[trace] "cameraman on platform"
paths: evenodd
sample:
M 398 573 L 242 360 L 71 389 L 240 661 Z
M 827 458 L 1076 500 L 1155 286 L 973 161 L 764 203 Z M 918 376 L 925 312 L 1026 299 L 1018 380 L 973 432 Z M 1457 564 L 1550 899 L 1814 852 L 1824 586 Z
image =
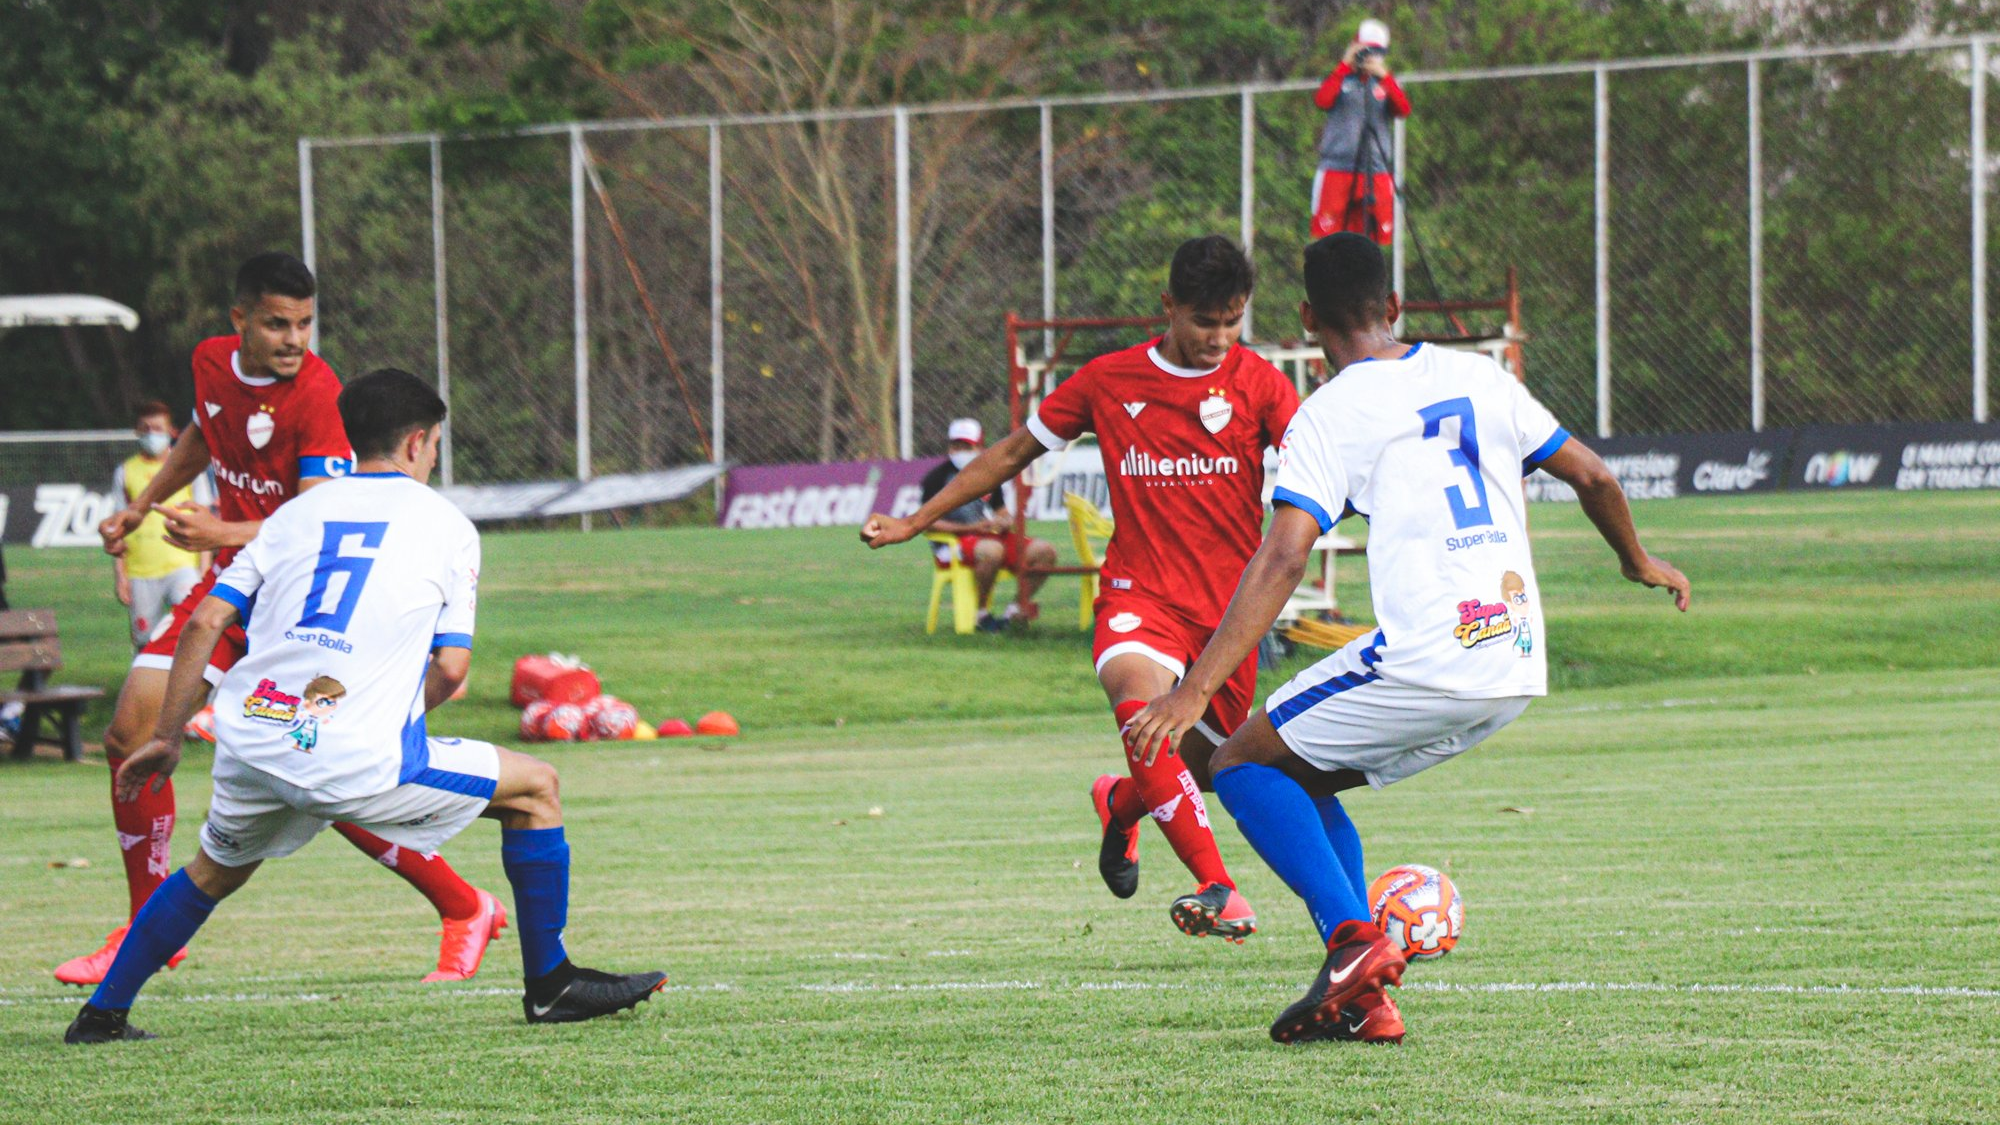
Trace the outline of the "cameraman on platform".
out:
M 1395 188 L 1390 166 L 1392 117 L 1407 117 L 1412 110 L 1408 98 L 1386 66 L 1389 30 L 1380 20 L 1363 20 L 1340 65 L 1325 79 L 1314 96 L 1315 105 L 1328 112 L 1318 143 L 1319 161 L 1313 189 L 1311 235 L 1314 240 L 1341 231 L 1360 233 L 1385 246 L 1392 242 Z

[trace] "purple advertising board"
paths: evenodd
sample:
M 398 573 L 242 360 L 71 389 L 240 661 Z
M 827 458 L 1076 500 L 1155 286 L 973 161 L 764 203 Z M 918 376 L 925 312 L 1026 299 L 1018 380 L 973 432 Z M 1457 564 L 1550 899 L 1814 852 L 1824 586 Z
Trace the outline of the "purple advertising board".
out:
M 901 516 L 914 512 L 921 504 L 920 481 L 941 458 L 905 461 L 887 460 L 817 464 L 745 465 L 730 469 L 717 521 L 724 528 L 775 528 L 861 525 L 875 511 Z

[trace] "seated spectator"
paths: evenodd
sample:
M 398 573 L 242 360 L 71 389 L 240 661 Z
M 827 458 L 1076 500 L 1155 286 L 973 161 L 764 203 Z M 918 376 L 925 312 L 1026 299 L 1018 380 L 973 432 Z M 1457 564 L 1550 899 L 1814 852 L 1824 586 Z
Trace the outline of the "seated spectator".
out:
M 1056 565 L 1056 549 L 1048 542 L 1015 533 L 1004 495 L 997 490 L 983 501 L 968 502 L 935 523 L 932 530 L 959 536 L 959 557 L 973 568 L 980 607 L 979 630 L 993 632 L 1005 629 L 1009 621 L 1031 621 L 1038 612 L 1032 597 L 1046 579 L 1046 574 L 1022 574 L 1024 568 L 1043 569 Z M 948 456 L 922 478 L 922 498 L 928 501 L 977 456 L 983 444 L 983 429 L 977 419 L 959 418 L 948 426 Z M 994 582 L 1003 566 L 1021 577 L 1020 600 L 1007 606 L 1000 617 L 986 610 Z M 949 546 L 936 544 L 939 562 L 949 561 Z

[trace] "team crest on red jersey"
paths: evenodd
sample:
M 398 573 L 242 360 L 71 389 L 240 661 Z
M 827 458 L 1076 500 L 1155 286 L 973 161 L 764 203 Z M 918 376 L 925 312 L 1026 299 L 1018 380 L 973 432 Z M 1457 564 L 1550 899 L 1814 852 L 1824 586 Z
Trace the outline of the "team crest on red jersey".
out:
M 272 407 L 262 404 L 258 410 L 250 415 L 246 423 L 246 435 L 253 448 L 262 449 L 269 443 L 275 431 L 275 424 L 271 414 Z
M 1233 416 L 1233 407 L 1222 390 L 1211 388 L 1208 396 L 1202 401 L 1198 412 L 1201 423 L 1206 431 L 1211 434 L 1217 434 L 1229 423 Z

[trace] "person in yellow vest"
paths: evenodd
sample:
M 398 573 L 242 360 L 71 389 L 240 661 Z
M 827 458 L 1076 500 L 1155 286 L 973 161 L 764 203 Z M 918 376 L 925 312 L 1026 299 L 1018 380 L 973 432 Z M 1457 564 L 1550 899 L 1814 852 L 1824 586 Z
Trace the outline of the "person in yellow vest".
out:
M 147 516 L 127 538 L 125 554 L 113 557 L 116 595 L 129 612 L 134 651 L 144 646 L 156 626 L 191 590 L 211 563 L 209 553 L 185 550 L 167 541 L 165 518 L 156 512 Z M 122 463 L 114 477 L 113 492 L 128 503 L 139 496 L 162 466 L 175 437 L 170 409 L 163 403 L 150 400 L 136 410 L 135 430 L 141 450 Z M 165 501 L 170 508 L 190 504 L 213 507 L 215 500 L 206 473 Z

